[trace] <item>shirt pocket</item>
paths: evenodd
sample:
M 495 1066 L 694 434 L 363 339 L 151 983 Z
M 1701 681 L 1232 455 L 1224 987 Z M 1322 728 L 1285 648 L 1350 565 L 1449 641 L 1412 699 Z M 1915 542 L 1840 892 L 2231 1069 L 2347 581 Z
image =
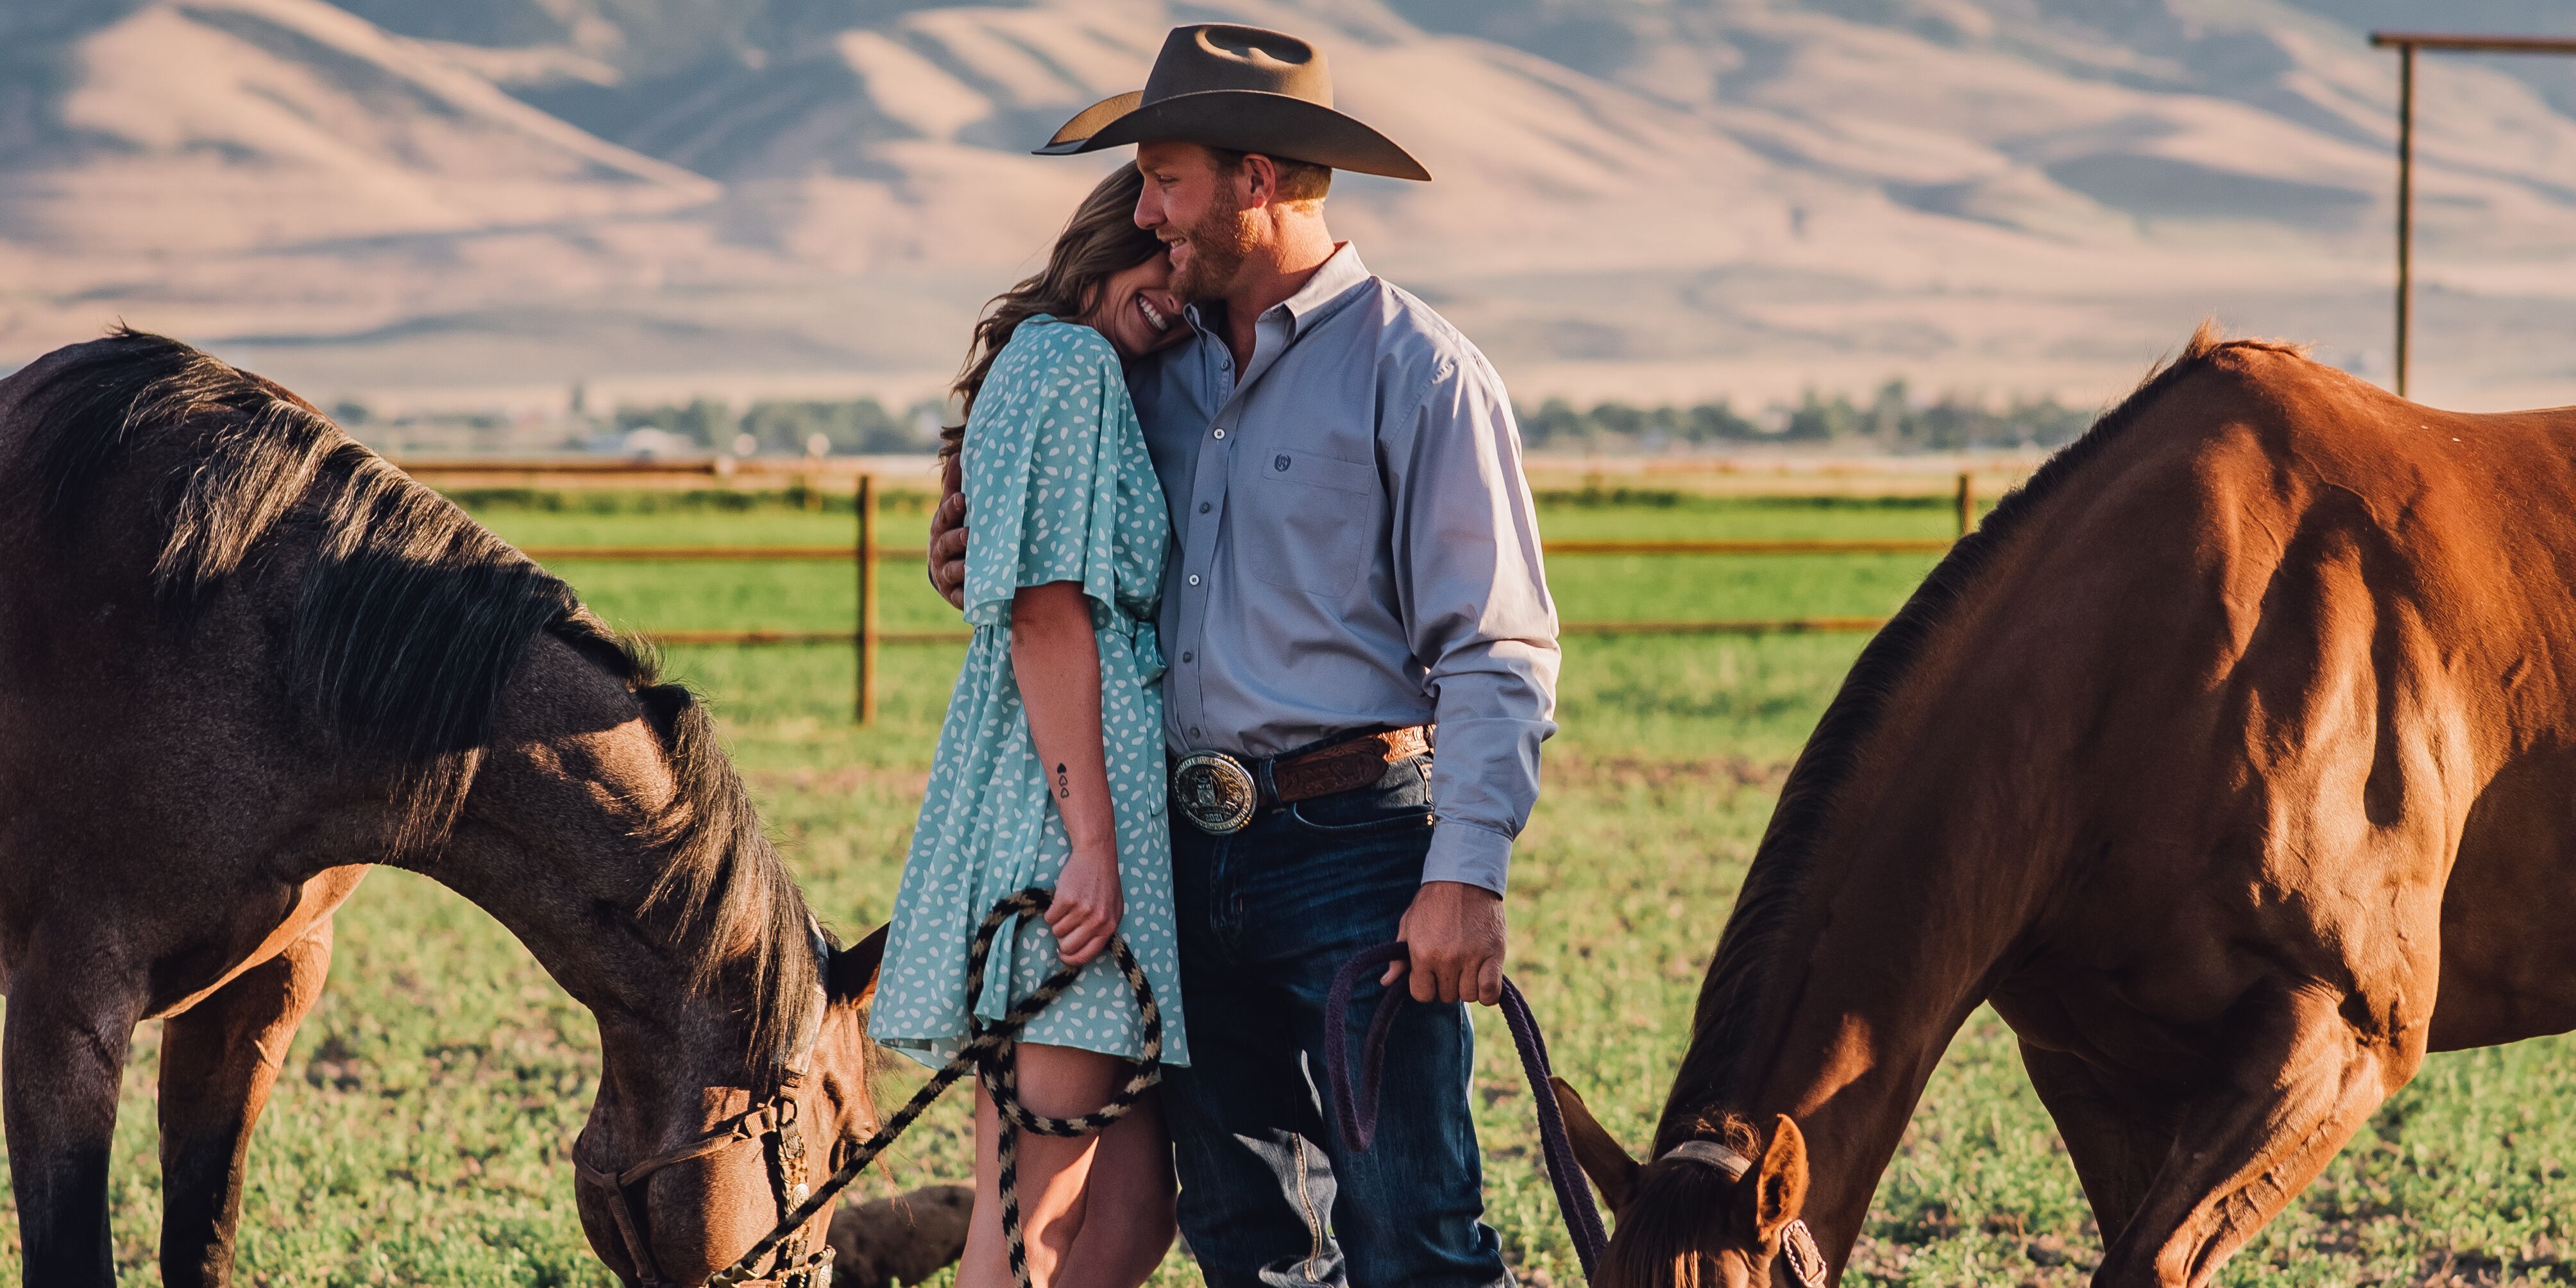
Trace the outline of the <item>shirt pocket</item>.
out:
M 1335 597 L 1349 592 L 1357 578 L 1376 522 L 1377 473 L 1372 463 L 1292 450 L 1272 453 L 1256 459 L 1254 475 L 1241 498 L 1244 522 L 1234 526 L 1233 539 L 1247 573 L 1266 584 Z

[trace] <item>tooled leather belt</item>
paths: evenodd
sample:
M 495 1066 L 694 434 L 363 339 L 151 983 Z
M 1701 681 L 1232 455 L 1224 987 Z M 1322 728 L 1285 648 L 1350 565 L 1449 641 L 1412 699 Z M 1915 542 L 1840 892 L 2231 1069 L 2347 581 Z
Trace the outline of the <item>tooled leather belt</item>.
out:
M 1172 770 L 1171 796 L 1174 809 L 1200 830 L 1221 836 L 1242 830 L 1260 812 L 1376 784 L 1391 765 L 1431 751 L 1429 725 L 1362 734 L 1315 748 L 1268 758 L 1245 758 L 1218 751 L 1199 751 L 1182 756 Z

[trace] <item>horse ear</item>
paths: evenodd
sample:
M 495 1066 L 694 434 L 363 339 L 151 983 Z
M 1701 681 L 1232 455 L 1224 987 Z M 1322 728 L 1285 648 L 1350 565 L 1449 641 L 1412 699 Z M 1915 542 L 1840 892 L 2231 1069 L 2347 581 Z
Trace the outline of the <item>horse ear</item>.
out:
M 1614 1215 L 1626 1207 L 1632 1195 L 1641 1166 L 1597 1121 L 1578 1092 L 1561 1077 L 1550 1076 L 1550 1083 L 1579 1166 L 1603 1195 Z
M 1809 1181 L 1807 1156 L 1802 1133 L 1787 1115 L 1778 1115 L 1766 1147 L 1750 1178 L 1754 1183 L 1740 1188 L 1745 1207 L 1741 1214 L 1756 1243 L 1764 1248 L 1774 1247 L 1790 1225 L 1801 1218 Z
M 890 925 L 880 927 L 855 944 L 835 951 L 830 961 L 826 983 L 827 992 L 833 1005 L 852 1005 L 864 1007 L 871 1003 L 876 989 Z

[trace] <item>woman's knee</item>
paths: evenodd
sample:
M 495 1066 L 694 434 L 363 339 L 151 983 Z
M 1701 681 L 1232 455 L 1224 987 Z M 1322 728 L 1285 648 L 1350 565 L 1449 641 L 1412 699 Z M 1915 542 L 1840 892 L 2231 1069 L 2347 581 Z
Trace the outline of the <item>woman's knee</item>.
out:
M 1016 1080 L 1020 1101 L 1028 1111 L 1045 1117 L 1072 1118 L 1096 1111 L 1109 1101 L 1127 1077 L 1128 1063 L 1113 1056 L 1077 1048 L 1024 1043 L 1017 1048 Z

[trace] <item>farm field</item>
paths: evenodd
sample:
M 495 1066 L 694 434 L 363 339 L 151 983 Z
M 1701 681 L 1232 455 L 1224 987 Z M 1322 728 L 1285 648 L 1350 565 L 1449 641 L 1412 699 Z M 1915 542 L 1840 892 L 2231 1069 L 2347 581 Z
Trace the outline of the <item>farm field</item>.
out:
M 580 1234 L 567 1155 L 598 1074 L 592 1022 L 487 915 L 420 877 L 380 870 L 343 910 L 329 992 L 300 1032 L 252 1149 L 240 1281 L 256 1285 L 607 1285 Z M 1858 636 L 1571 639 L 1544 801 L 1520 845 L 1512 882 L 1512 969 L 1547 1028 L 1559 1067 L 1632 1148 L 1648 1140 L 1707 959 L 1787 765 L 1862 643 Z M 2220 1277 L 2243 1287 L 2576 1283 L 2576 1039 L 2433 1057 L 2292 1210 Z M 959 647 L 888 646 L 881 723 L 863 731 L 849 724 L 852 661 L 845 646 L 671 649 L 670 666 L 714 701 L 739 764 L 817 911 L 847 937 L 886 916 Z M 1983 1010 L 1964 1029 L 1932 1083 L 1885 1181 L 1848 1285 L 2080 1284 L 2099 1251 L 2079 1189 L 2001 1023 Z M 1550 564 L 1563 617 L 1594 620 L 1885 614 L 1934 562 L 1909 556 L 1567 557 Z M 635 629 L 847 629 L 856 595 L 847 565 L 562 561 L 556 565 L 612 623 Z M 1551 493 L 1541 522 L 1552 538 L 1946 536 L 1955 523 L 1948 499 L 1815 501 Z M 526 545 L 825 544 L 849 540 L 851 514 L 693 500 L 489 495 L 465 498 L 498 533 Z M 1526 1283 L 1581 1282 L 1537 1159 L 1529 1100 L 1498 1015 L 1479 1011 L 1479 1106 L 1491 1218 Z M 114 1161 L 115 1235 L 125 1283 L 157 1284 L 156 1025 L 144 1026 L 130 1066 Z M 966 1176 L 965 1095 L 957 1092 L 903 1142 L 891 1173 L 861 1182 L 870 1195 Z M 897 631 L 954 625 L 909 559 L 886 566 L 884 622 Z M 918 543 L 924 499 L 888 497 L 884 540 Z M 892 1058 L 880 1090 L 889 1104 L 907 1094 L 919 1071 Z M 10 1214 L 0 1288 L 20 1283 Z M 1199 1282 L 1177 1251 L 1157 1282 Z

